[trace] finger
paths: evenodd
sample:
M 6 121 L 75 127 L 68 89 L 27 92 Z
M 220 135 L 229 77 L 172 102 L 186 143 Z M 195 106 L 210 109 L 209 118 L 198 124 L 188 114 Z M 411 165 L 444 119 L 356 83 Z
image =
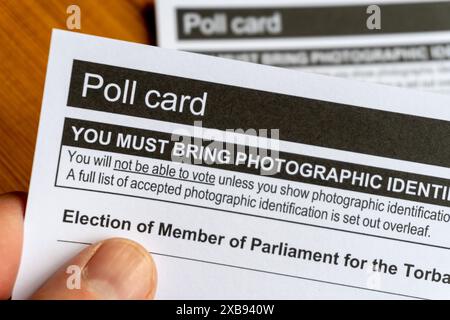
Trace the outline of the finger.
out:
M 11 296 L 12 289 L 16 278 L 21 256 L 23 232 L 23 217 L 25 209 L 26 197 L 26 193 L 8 193 L 10 194 L 0 195 L 0 300 L 7 299 Z
M 92 299 L 150 299 L 154 297 L 157 279 L 156 267 L 150 254 L 140 245 L 130 240 L 119 238 L 114 238 L 89 246 L 59 270 L 33 295 L 31 299 L 79 299 L 83 300 Z

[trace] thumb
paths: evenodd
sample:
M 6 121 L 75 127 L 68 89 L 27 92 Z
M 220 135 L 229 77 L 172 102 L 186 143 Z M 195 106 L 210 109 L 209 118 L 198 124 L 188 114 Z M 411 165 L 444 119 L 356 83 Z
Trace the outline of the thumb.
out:
M 130 240 L 119 238 L 113 238 L 90 246 L 84 250 L 60 269 L 35 292 L 31 299 L 77 299 L 81 300 L 96 299 L 152 299 L 155 293 L 157 278 L 155 265 L 149 253 L 140 245 Z

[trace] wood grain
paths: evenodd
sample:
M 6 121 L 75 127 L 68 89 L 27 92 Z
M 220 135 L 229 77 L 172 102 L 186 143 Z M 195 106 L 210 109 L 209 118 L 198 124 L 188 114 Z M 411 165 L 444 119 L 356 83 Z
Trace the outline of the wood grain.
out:
M 153 8 L 152 1 L 140 0 L 87 0 L 83 1 L 67 0 L 0 0 L 0 193 L 18 190 L 26 191 L 28 189 L 42 97 L 50 38 L 52 28 L 66 29 L 67 7 L 73 3 L 81 8 L 81 28 L 79 32 L 136 42 L 154 44 L 154 29 L 152 21 Z

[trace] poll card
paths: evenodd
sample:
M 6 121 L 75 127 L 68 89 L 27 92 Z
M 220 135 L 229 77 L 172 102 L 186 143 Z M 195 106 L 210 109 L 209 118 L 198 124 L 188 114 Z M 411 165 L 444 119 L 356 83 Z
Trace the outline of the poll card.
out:
M 450 272 L 450 109 L 448 96 L 353 81 L 197 54 L 177 51 L 55 30 L 52 39 L 25 225 L 25 239 L 22 262 L 13 298 L 26 298 L 61 265 L 87 245 L 111 237 L 126 237 L 139 242 L 153 254 L 159 273 L 157 295 L 158 299 L 260 299 L 333 298 L 418 299 L 449 298 Z
M 342 77 L 438 92 L 450 93 L 450 1 L 381 0 L 376 2 L 369 0 L 211 0 L 159 0 L 157 6 L 158 44 L 163 47 L 191 51 L 252 62 Z

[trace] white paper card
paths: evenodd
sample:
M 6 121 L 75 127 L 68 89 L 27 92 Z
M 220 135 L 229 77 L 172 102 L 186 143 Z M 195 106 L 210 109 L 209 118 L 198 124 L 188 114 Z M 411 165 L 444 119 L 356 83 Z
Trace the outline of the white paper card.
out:
M 24 252 L 13 298 L 26 298 L 61 265 L 87 245 L 111 237 L 125 237 L 140 242 L 154 255 L 159 274 L 157 299 L 210 298 L 449 298 L 450 248 L 449 226 L 450 176 L 450 97 L 299 72 L 55 30 L 53 34 L 26 217 Z

